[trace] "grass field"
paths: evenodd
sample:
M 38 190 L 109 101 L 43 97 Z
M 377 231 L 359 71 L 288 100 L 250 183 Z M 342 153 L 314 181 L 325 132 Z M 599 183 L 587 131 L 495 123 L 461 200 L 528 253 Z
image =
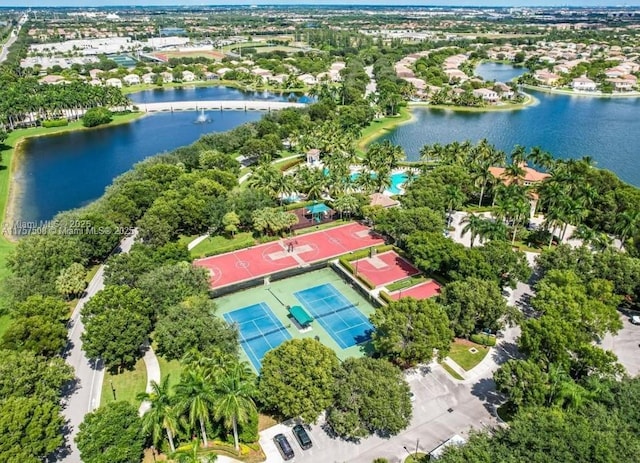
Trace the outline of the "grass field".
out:
M 169 361 L 162 357 L 158 355 L 158 360 L 160 367 L 161 375 L 161 379 L 163 379 L 169 375 L 169 384 L 171 388 L 178 383 L 179 383 L 181 374 L 183 370 L 183 367 L 178 360 L 173 360 Z
M 449 357 L 453 360 L 466 371 L 469 371 L 479 364 L 485 357 L 489 351 L 489 349 L 479 344 L 476 344 L 470 341 L 464 340 L 456 339 L 452 345 Z M 470 348 L 474 348 L 478 351 L 475 353 L 470 352 Z
M 114 401 L 112 386 L 115 391 L 116 401 L 128 401 L 137 408 L 141 402 L 135 398 L 138 393 L 145 392 L 147 377 L 144 361 L 141 358 L 136 364 L 133 370 L 129 370 L 117 375 L 113 375 L 108 372 L 105 372 L 101 395 L 101 406 Z
M 385 133 L 390 131 L 398 125 L 412 120 L 412 116 L 409 109 L 402 107 L 398 116 L 391 116 L 375 120 L 366 128 L 362 132 L 360 138 L 357 143 L 357 150 L 359 154 L 363 154 L 369 144 L 373 142 Z
M 207 238 L 190 251 L 193 258 L 200 258 L 208 255 L 219 254 L 242 248 L 251 246 L 255 244 L 255 240 L 250 232 L 244 232 L 240 233 L 237 233 L 234 238 L 229 238 L 222 236 L 215 236 Z
M 440 365 L 455 379 L 459 380 L 463 380 L 465 378 L 463 378 L 454 370 L 447 364 L 445 362 L 441 362 Z
M 426 454 L 422 452 L 418 452 L 408 456 L 407 457 L 404 461 L 404 463 L 418 463 L 422 461 L 422 458 L 426 456 Z
M 0 315 L 0 339 L 9 327 L 11 323 L 11 318 L 8 314 L 6 315 Z

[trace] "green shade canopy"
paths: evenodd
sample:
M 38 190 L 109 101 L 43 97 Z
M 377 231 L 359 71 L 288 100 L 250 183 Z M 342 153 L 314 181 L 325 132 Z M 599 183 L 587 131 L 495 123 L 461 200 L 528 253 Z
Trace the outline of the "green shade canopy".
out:
M 305 311 L 303 307 L 299 306 L 294 306 L 289 309 L 290 314 L 300 326 L 305 327 L 309 325 L 314 319 Z
M 321 214 L 330 210 L 330 209 L 326 204 L 322 203 L 317 203 L 319 204 L 314 204 L 306 208 L 307 213 L 314 215 L 319 214 Z

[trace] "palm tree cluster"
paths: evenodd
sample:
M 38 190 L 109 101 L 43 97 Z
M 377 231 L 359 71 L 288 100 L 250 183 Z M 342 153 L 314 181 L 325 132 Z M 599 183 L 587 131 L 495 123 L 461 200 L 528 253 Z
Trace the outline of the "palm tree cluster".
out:
M 241 361 L 234 357 L 219 355 L 212 357 L 206 357 L 199 353 L 191 353 L 185 360 L 187 367 L 181 376 L 180 382 L 171 389 L 168 375 L 160 383 L 152 382 L 152 392 L 140 394 L 137 399 L 149 402 L 149 408 L 142 418 L 144 430 L 149 436 L 154 445 L 158 446 L 166 438 L 171 454 L 176 453 L 176 439 L 183 436 L 187 442 L 193 434 L 199 433 L 204 447 L 209 447 L 209 438 L 207 430 L 213 422 L 219 423 L 233 433 L 235 450 L 239 452 L 239 440 L 238 427 L 247 423 L 251 415 L 256 413 L 256 408 L 253 398 L 255 394 L 255 376 L 246 362 Z
M 39 121 L 58 118 L 78 119 L 87 109 L 101 106 L 111 108 L 124 108 L 131 104 L 129 99 L 121 93 L 120 89 L 112 87 L 93 86 L 83 82 L 55 85 L 43 85 L 33 78 L 19 78 L 0 81 L 0 126 L 11 130 L 21 126 L 38 124 Z

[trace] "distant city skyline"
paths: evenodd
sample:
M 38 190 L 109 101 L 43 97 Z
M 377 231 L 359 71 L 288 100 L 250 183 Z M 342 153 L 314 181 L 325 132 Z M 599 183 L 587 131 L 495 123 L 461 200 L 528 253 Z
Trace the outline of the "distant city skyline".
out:
M 640 5 L 640 0 L 621 1 L 587 0 L 517 0 L 417 0 L 413 1 L 405 0 L 396 1 L 390 0 L 328 0 L 228 0 L 221 2 L 205 0 L 89 0 L 0 0 L 0 7 L 58 7 L 62 6 L 81 7 L 122 6 L 237 6 L 254 4 L 259 5 L 325 5 L 382 6 L 440 6 L 533 7 L 537 6 L 546 7 L 635 7 Z

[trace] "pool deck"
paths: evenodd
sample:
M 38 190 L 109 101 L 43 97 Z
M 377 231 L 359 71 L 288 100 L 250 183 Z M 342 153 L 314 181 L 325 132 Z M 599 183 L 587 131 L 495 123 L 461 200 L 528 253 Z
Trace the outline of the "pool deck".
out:
M 245 307 L 260 303 L 264 301 L 294 339 L 313 338 L 317 336 L 322 344 L 332 349 L 341 360 L 352 357 L 361 357 L 370 348 L 370 344 L 366 343 L 342 349 L 322 327 L 317 321 L 311 322 L 311 329 L 300 331 L 289 317 L 286 306 L 300 305 L 300 301 L 294 296 L 295 292 L 300 291 L 326 283 L 330 283 L 345 297 L 352 303 L 357 305 L 359 311 L 369 318 L 375 309 L 372 304 L 346 283 L 330 268 L 314 271 L 261 286 L 215 298 L 215 302 L 218 308 L 216 315 L 222 317 L 226 313 Z M 246 353 L 241 349 L 242 356 L 247 359 Z

